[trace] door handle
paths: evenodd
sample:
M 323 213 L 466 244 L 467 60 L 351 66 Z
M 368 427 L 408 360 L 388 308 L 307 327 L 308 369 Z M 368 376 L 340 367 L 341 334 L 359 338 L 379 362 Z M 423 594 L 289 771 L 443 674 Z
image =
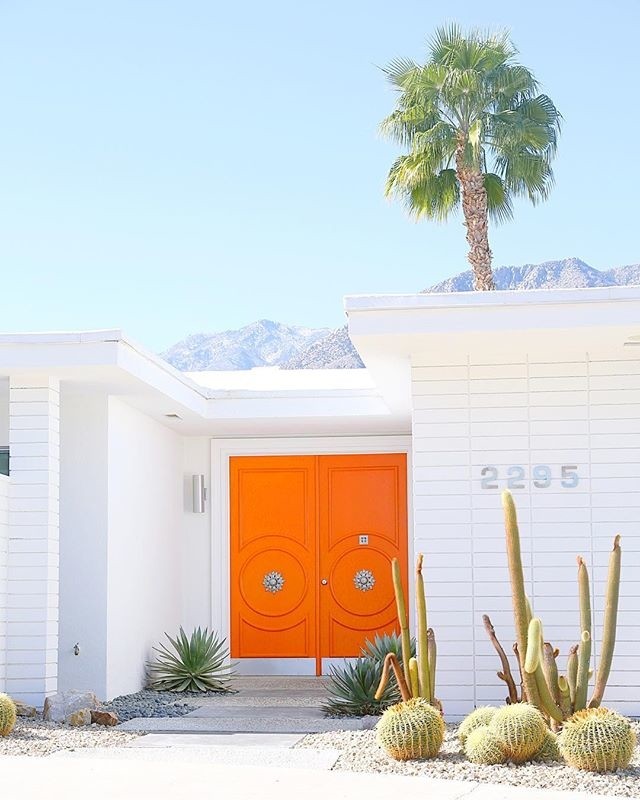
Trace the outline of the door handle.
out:
M 322 586 L 323 585 L 327 585 L 328 584 L 328 580 L 325 578 L 324 577 L 321 581 Z

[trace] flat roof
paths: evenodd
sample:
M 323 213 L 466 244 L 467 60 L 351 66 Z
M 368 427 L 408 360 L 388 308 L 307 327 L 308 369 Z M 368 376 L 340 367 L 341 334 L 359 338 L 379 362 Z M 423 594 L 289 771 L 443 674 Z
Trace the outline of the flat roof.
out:
M 574 288 L 499 290 L 477 292 L 473 291 L 432 293 L 426 292 L 407 294 L 373 294 L 347 295 L 344 299 L 345 312 L 422 309 L 463 308 L 474 307 L 567 304 L 636 301 L 640 300 L 640 286 L 614 286 L 612 287 Z

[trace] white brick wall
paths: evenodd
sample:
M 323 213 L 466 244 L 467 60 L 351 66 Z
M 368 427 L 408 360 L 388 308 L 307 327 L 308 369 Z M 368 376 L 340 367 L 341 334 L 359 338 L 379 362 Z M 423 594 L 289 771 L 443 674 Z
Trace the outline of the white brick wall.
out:
M 0 474 L 0 691 L 5 691 L 6 667 L 6 641 L 7 619 L 7 575 L 8 553 L 8 512 L 9 478 Z
M 11 378 L 9 415 L 11 460 L 10 467 L 11 472 L 8 511 L 9 522 L 7 627 L 6 632 L 6 691 L 16 698 L 40 706 L 45 696 L 57 689 L 58 626 L 59 438 L 59 388 L 57 382 L 41 377 Z
M 575 555 L 583 555 L 589 567 L 593 594 L 596 657 L 600 643 L 604 588 L 609 552 L 615 532 L 622 533 L 623 567 L 618 636 L 614 666 L 604 701 L 628 713 L 640 715 L 640 582 L 637 577 L 640 560 L 640 359 L 602 360 L 586 356 L 564 363 L 525 356 L 519 363 L 478 363 L 474 360 L 441 366 L 422 359 L 413 365 L 415 550 L 425 552 L 430 619 L 439 641 L 439 694 L 449 715 L 463 714 L 475 705 L 503 702 L 507 690 L 495 675 L 500 665 L 482 627 L 482 613 L 488 613 L 508 654 L 514 639 L 510 593 L 499 492 L 508 486 L 508 467 L 524 468 L 523 488 L 512 489 L 518 507 L 526 576 L 535 611 L 543 618 L 546 638 L 562 649 L 559 666 L 564 671 L 567 650 L 579 637 Z M 561 466 L 576 466 L 580 481 L 575 488 L 562 487 Z M 533 468 L 548 465 L 553 476 L 549 487 L 533 485 Z M 481 488 L 481 471 L 486 465 L 498 469 L 497 489 Z M 517 681 L 516 663 L 511 664 Z

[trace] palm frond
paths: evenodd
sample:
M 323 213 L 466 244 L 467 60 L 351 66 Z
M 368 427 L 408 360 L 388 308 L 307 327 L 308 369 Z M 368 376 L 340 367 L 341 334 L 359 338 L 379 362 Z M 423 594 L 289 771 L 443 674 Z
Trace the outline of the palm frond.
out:
M 484 176 L 484 185 L 487 196 L 487 202 L 489 215 L 492 220 L 497 223 L 502 223 L 510 220 L 513 216 L 513 209 L 510 195 L 505 186 L 500 176 L 493 173 L 486 173 Z

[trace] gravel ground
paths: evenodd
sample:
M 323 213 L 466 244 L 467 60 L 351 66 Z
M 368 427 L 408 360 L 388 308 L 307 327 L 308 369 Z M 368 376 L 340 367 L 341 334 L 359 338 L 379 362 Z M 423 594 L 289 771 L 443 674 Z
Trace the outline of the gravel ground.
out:
M 333 732 L 307 735 L 296 747 L 327 749 L 334 748 L 343 752 L 333 769 L 358 772 L 391 773 L 409 775 L 424 775 L 434 778 L 465 780 L 561 790 L 573 790 L 636 798 L 640 798 L 640 748 L 637 748 L 633 761 L 627 770 L 600 775 L 579 771 L 559 763 L 532 763 L 520 766 L 510 765 L 486 766 L 472 764 L 466 760 L 461 751 L 457 738 L 457 726 L 448 724 L 443 749 L 437 758 L 426 761 L 399 762 L 392 759 L 377 745 L 374 731 Z M 640 735 L 640 723 L 634 723 L 636 730 Z
M 0 737 L 0 756 L 13 755 L 43 756 L 61 750 L 74 750 L 83 748 L 123 746 L 137 738 L 139 734 L 119 731 L 113 728 L 95 725 L 77 728 L 73 728 L 37 719 L 19 718 L 13 731 L 8 737 Z
M 200 705 L 192 701 L 193 695 L 189 693 L 160 692 L 149 690 L 142 690 L 136 693 L 117 697 L 103 705 L 104 710 L 116 712 L 121 723 L 137 717 L 178 717 L 183 716 L 195 710 Z

